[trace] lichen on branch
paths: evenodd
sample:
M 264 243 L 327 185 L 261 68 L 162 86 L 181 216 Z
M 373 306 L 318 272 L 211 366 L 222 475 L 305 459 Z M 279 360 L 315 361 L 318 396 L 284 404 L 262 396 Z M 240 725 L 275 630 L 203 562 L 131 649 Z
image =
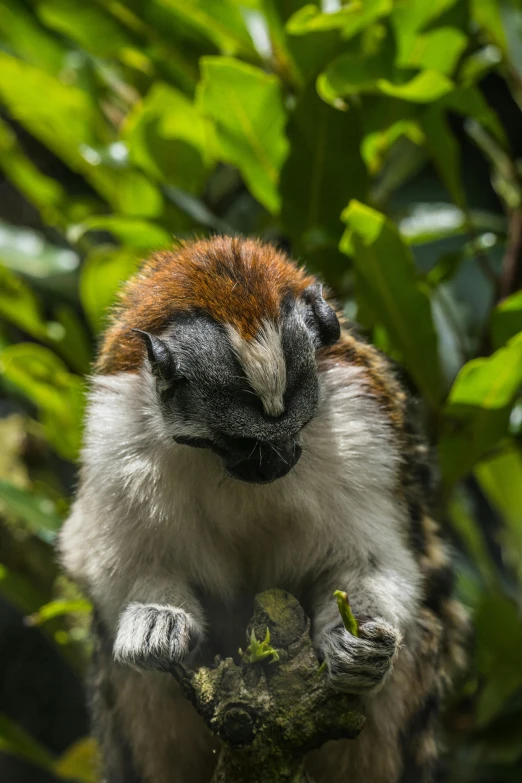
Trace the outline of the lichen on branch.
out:
M 326 740 L 356 737 L 365 723 L 356 698 L 335 691 L 330 686 L 325 672 L 320 671 L 309 633 L 310 623 L 298 601 L 284 590 L 273 589 L 260 594 L 255 599 L 253 616 L 247 630 L 250 652 L 238 664 L 229 658 L 218 662 L 215 667 L 202 667 L 194 671 L 182 664 L 176 666 L 175 673 L 183 691 L 221 742 L 222 748 L 212 783 L 304 783 L 309 780 L 304 771 L 304 759 L 308 751 L 319 748 Z M 273 650 L 277 650 L 278 660 L 273 660 Z

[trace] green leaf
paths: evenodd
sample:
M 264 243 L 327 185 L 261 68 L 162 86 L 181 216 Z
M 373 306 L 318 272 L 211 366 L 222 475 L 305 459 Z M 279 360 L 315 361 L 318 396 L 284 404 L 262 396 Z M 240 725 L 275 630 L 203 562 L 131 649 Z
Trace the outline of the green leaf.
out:
M 288 145 L 284 132 L 286 118 L 281 87 L 278 79 L 254 67 L 229 58 L 206 57 L 201 60 L 202 80 L 198 89 L 198 101 L 202 111 L 215 122 L 220 159 L 238 167 L 252 195 L 272 213 L 278 213 L 280 206 L 280 199 L 278 191 L 279 172 L 287 153 Z
M 495 138 L 504 148 L 508 147 L 507 137 L 497 113 L 488 104 L 479 88 L 473 86 L 468 86 L 458 87 L 446 96 L 440 102 L 441 106 L 462 116 L 472 118 L 492 134 Z
M 402 84 L 395 84 L 390 82 L 386 79 L 379 79 L 377 82 L 377 88 L 384 94 L 404 100 L 421 103 L 430 103 L 449 93 L 453 88 L 453 84 L 447 77 L 435 70 L 424 70 L 415 76 L 409 81 Z
M 514 566 L 518 572 L 520 578 L 522 578 L 522 454 L 513 441 L 503 450 L 480 462 L 475 469 L 475 475 L 482 489 L 493 504 L 503 516 L 507 529 L 503 536 L 504 550 L 504 558 L 506 562 Z
M 361 288 L 366 302 L 371 306 L 375 319 L 384 326 L 395 349 L 401 353 L 409 371 L 431 406 L 437 408 L 443 396 L 443 383 L 438 359 L 437 338 L 432 318 L 429 299 L 425 287 L 416 277 L 414 264 L 410 251 L 402 241 L 395 226 L 380 213 L 356 201 L 352 201 L 342 216 L 348 227 L 339 247 L 345 252 L 353 248 L 357 282 Z
M 5 511 L 23 522 L 28 530 L 47 542 L 52 542 L 61 525 L 62 520 L 56 512 L 54 502 L 48 498 L 0 479 L 0 503 Z
M 285 28 L 285 24 L 296 3 L 282 3 L 278 0 L 262 0 L 261 5 L 264 18 L 259 25 L 259 17 L 251 17 L 251 29 L 255 30 L 260 29 L 262 23 L 266 24 L 269 41 L 269 47 L 265 44 L 263 35 L 260 40 L 261 45 L 257 44 L 258 51 L 263 55 L 268 55 L 268 50 L 265 54 L 265 49 L 271 48 L 271 54 L 273 61 L 273 70 L 278 73 L 283 82 L 288 84 L 298 92 L 303 88 L 303 75 L 298 65 L 294 54 L 295 46 L 295 39 L 291 39 Z
M 35 586 L 30 579 L 20 573 L 18 568 L 16 571 L 8 568 L 0 562 L 0 593 L 7 601 L 20 610 L 23 614 L 27 614 L 38 608 L 46 598 L 45 593 Z
M 68 237 L 75 242 L 82 236 L 91 231 L 107 231 L 114 235 L 122 244 L 132 248 L 151 250 L 163 248 L 171 244 L 172 239 L 168 232 L 156 224 L 142 220 L 121 215 L 92 215 L 81 223 L 70 227 L 68 231 Z
M 318 78 L 317 83 L 318 92 L 324 100 L 334 105 L 342 98 L 361 93 L 381 94 L 416 103 L 430 103 L 442 97 L 452 90 L 454 85 L 445 75 L 434 70 L 424 70 L 411 77 L 411 72 L 394 70 L 392 50 L 387 45 L 380 52 L 363 59 L 357 52 L 348 52 L 335 59 Z
M 519 332 L 522 332 L 522 290 L 513 294 L 500 302 L 491 313 L 491 330 L 493 342 L 496 348 L 500 347 Z
M 0 222 L 0 259 L 2 264 L 17 273 L 42 280 L 48 280 L 54 276 L 58 277 L 72 273 L 78 268 L 80 261 L 78 254 L 68 247 L 60 247 L 47 242 L 42 233 L 25 228 L 10 225 Z
M 40 310 L 39 304 L 31 288 L 20 278 L 5 267 L 0 265 L 0 315 L 9 322 L 16 324 L 19 328 L 38 339 L 48 339 L 47 325 Z
M 343 39 L 348 39 L 354 36 L 378 19 L 388 15 L 392 9 L 393 5 L 391 0 L 364 0 L 364 2 L 358 0 L 342 7 L 337 11 L 330 13 L 322 13 L 316 5 L 305 5 L 295 12 L 287 23 L 287 32 L 293 35 L 304 35 L 314 32 L 320 32 L 337 29 L 342 31 Z
M 86 314 L 94 330 L 99 332 L 104 326 L 108 308 L 112 305 L 115 300 L 118 289 L 137 269 L 140 258 L 136 252 L 128 248 L 116 248 L 101 246 L 91 252 L 82 266 L 80 281 L 80 298 Z
M 234 55 L 245 55 L 256 58 L 256 52 L 238 5 L 232 0 L 192 0 L 188 2 L 181 0 L 159 0 L 158 4 L 163 6 L 178 17 L 180 23 L 189 26 L 217 45 L 223 54 Z
M 93 356 L 91 343 L 83 323 L 78 316 L 74 308 L 67 305 L 59 305 L 53 313 L 54 325 L 62 328 L 58 329 L 53 330 L 53 346 L 68 363 L 72 369 L 80 374 L 86 374 L 89 370 Z
M 290 153 L 282 169 L 280 189 L 282 200 L 281 220 L 284 228 L 298 247 L 305 249 L 318 245 L 337 245 L 342 232 L 341 211 L 351 198 L 366 199 L 368 184 L 367 172 L 359 153 L 361 138 L 360 119 L 357 112 L 339 112 L 320 100 L 312 84 L 301 97 L 291 117 L 287 132 L 290 144 Z
M 36 7 L 38 16 L 46 26 L 61 33 L 77 43 L 82 48 L 98 56 L 103 57 L 117 56 L 121 50 L 132 48 L 135 43 L 122 26 L 98 4 L 83 0 L 81 4 L 73 0 L 38 0 Z
M 439 447 L 442 473 L 447 482 L 453 483 L 472 469 L 479 459 L 507 435 L 511 406 L 522 382 L 522 333 L 512 339 L 507 345 L 486 358 L 473 359 L 461 369 L 451 389 L 445 411 L 445 423 Z
M 426 140 L 426 144 L 440 177 L 457 205 L 462 209 L 466 209 L 466 198 L 461 179 L 460 168 L 460 149 L 446 119 L 442 107 L 436 104 L 425 111 L 420 118 L 420 124 Z
M 477 524 L 472 512 L 472 508 L 467 498 L 462 490 L 457 489 L 453 495 L 449 505 L 449 523 L 452 530 L 456 534 L 460 548 L 463 548 L 467 555 L 479 572 L 484 583 L 489 589 L 493 589 L 499 582 L 494 563 L 489 554 L 483 532 Z
M 21 61 L 0 50 L 0 97 L 9 109 L 11 115 L 60 158 L 76 170 L 86 166 L 80 151 L 81 144 L 89 144 L 92 137 L 93 119 L 92 105 L 86 93 L 72 85 L 67 85 L 29 64 Z
M 0 165 L 6 176 L 23 195 L 41 211 L 46 222 L 52 223 L 56 222 L 57 211 L 61 206 L 65 196 L 65 191 L 57 181 L 41 173 L 31 160 L 26 157 L 17 141 L 16 136 L 8 124 L 0 120 Z
M 396 99 L 378 96 L 364 98 L 364 108 L 361 113 L 364 124 L 364 137 L 361 149 L 362 156 L 371 174 L 375 176 L 392 158 L 389 151 L 400 146 L 395 143 L 402 138 L 407 139 L 419 147 L 424 143 L 424 137 L 417 121 L 419 110 L 417 105 Z M 407 154 L 399 157 L 409 157 Z
M 458 0 L 434 0 L 430 2 L 423 0 L 408 0 L 408 2 L 395 3 L 391 17 L 391 21 L 394 31 L 398 49 L 398 61 L 400 62 L 406 59 L 415 44 L 418 34 L 431 22 L 455 4 Z
M 407 56 L 397 62 L 400 67 L 410 67 L 433 70 L 449 76 L 453 73 L 463 52 L 466 48 L 468 41 L 466 35 L 456 28 L 448 27 L 441 27 L 416 37 L 412 43 L 412 47 Z
M 73 613 L 89 614 L 92 610 L 92 604 L 88 601 L 84 599 L 73 600 L 61 599 L 56 599 L 40 607 L 38 611 L 30 615 L 27 619 L 31 625 L 40 625 L 57 617 Z
M 79 377 L 68 372 L 62 361 L 50 349 L 34 344 L 23 343 L 6 347 L 0 355 L 0 372 L 6 380 L 12 383 L 30 399 L 38 408 L 48 440 L 58 453 L 66 459 L 73 460 L 77 458 L 80 446 L 84 403 L 84 385 Z
M 32 290 L 23 280 L 8 269 L 0 265 L 0 315 L 6 320 L 14 324 L 31 336 L 54 347 L 69 363 L 74 369 L 82 373 L 87 371 L 91 357 L 90 345 L 83 326 L 71 307 L 64 305 L 59 306 L 54 313 L 54 321 L 46 321 L 43 317 L 39 303 Z M 2 253 L 0 241 L 0 258 Z
M 61 779 L 68 781 L 74 780 L 80 783 L 96 783 L 100 779 L 99 774 L 100 761 L 98 748 L 95 740 L 91 737 L 86 737 L 75 742 L 66 750 L 54 764 L 53 769 L 53 773 Z
M 463 86 L 472 86 L 480 81 L 491 71 L 497 67 L 502 60 L 502 54 L 498 47 L 490 44 L 470 54 L 463 62 L 459 71 L 459 80 Z
M 163 200 L 159 190 L 142 172 L 124 170 L 107 174 L 111 182 L 111 187 L 104 192 L 106 196 L 118 211 L 130 216 L 154 218 L 160 216 L 163 210 Z
M 0 32 L 2 40 L 8 43 L 11 50 L 17 53 L 20 58 L 53 74 L 58 74 L 65 64 L 66 48 L 54 37 L 41 27 L 23 2 L 16 0 L 2 0 L 0 7 Z
M 470 8 L 473 19 L 488 32 L 493 42 L 505 53 L 507 53 L 507 41 L 504 29 L 498 0 L 470 0 Z
M 477 722 L 479 727 L 484 726 L 501 711 L 509 697 L 522 687 L 522 669 L 520 665 L 520 651 L 522 647 L 522 623 L 518 607 L 505 596 L 486 594 L 475 619 L 477 654 L 480 672 L 486 680 L 486 686 L 481 692 L 477 710 Z
M 181 92 L 165 84 L 156 83 L 141 103 L 137 104 L 125 121 L 124 136 L 129 148 L 130 159 L 156 179 L 170 183 L 191 193 L 199 193 L 203 187 L 209 168 L 212 164 L 212 148 L 213 142 L 210 125 L 191 101 Z
M 54 758 L 51 753 L 20 726 L 3 714 L 0 713 L 0 751 L 14 755 L 27 761 L 44 770 L 51 771 L 53 766 Z

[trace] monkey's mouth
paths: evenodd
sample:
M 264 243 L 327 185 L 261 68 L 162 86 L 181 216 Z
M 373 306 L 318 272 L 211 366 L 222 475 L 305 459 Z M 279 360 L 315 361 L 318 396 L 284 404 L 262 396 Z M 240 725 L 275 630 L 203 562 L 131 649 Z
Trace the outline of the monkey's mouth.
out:
M 238 480 L 249 483 L 262 484 L 270 483 L 288 474 L 300 459 L 303 449 L 295 437 L 269 442 L 260 441 L 250 438 L 227 438 L 225 442 L 218 444 L 213 441 L 189 437 L 175 437 L 176 442 L 196 448 L 208 448 L 219 456 L 228 475 Z
M 259 484 L 267 484 L 285 476 L 290 472 L 300 459 L 302 452 L 302 446 L 292 438 L 287 441 L 274 443 L 266 442 L 253 442 L 253 448 L 247 457 L 228 454 L 229 455 L 220 454 L 225 469 L 230 476 L 243 482 Z

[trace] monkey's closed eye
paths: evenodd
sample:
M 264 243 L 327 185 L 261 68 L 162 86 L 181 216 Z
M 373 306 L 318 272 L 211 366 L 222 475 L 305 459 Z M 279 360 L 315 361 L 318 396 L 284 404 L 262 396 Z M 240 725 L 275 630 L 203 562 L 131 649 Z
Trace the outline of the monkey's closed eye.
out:
M 173 439 L 177 444 L 190 446 L 196 448 L 208 448 L 210 444 L 206 439 L 199 438 L 195 437 L 183 436 L 174 436 Z

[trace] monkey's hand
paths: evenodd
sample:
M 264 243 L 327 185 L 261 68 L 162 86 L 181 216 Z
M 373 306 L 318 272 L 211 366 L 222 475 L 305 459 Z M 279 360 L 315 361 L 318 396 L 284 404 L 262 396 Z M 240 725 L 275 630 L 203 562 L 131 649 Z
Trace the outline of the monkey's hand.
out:
M 114 659 L 119 662 L 147 669 L 154 669 L 162 671 L 170 671 L 173 664 L 182 660 L 196 645 L 199 639 L 198 629 L 193 617 L 179 607 L 134 602 L 126 606 L 120 615 L 117 633 L 113 651 Z
M 382 618 L 377 618 L 360 624 L 358 637 L 353 635 L 342 626 L 324 632 L 317 641 L 317 648 L 325 663 L 331 685 L 337 690 L 362 695 L 377 691 L 382 685 L 391 671 L 401 643 L 401 633 Z

